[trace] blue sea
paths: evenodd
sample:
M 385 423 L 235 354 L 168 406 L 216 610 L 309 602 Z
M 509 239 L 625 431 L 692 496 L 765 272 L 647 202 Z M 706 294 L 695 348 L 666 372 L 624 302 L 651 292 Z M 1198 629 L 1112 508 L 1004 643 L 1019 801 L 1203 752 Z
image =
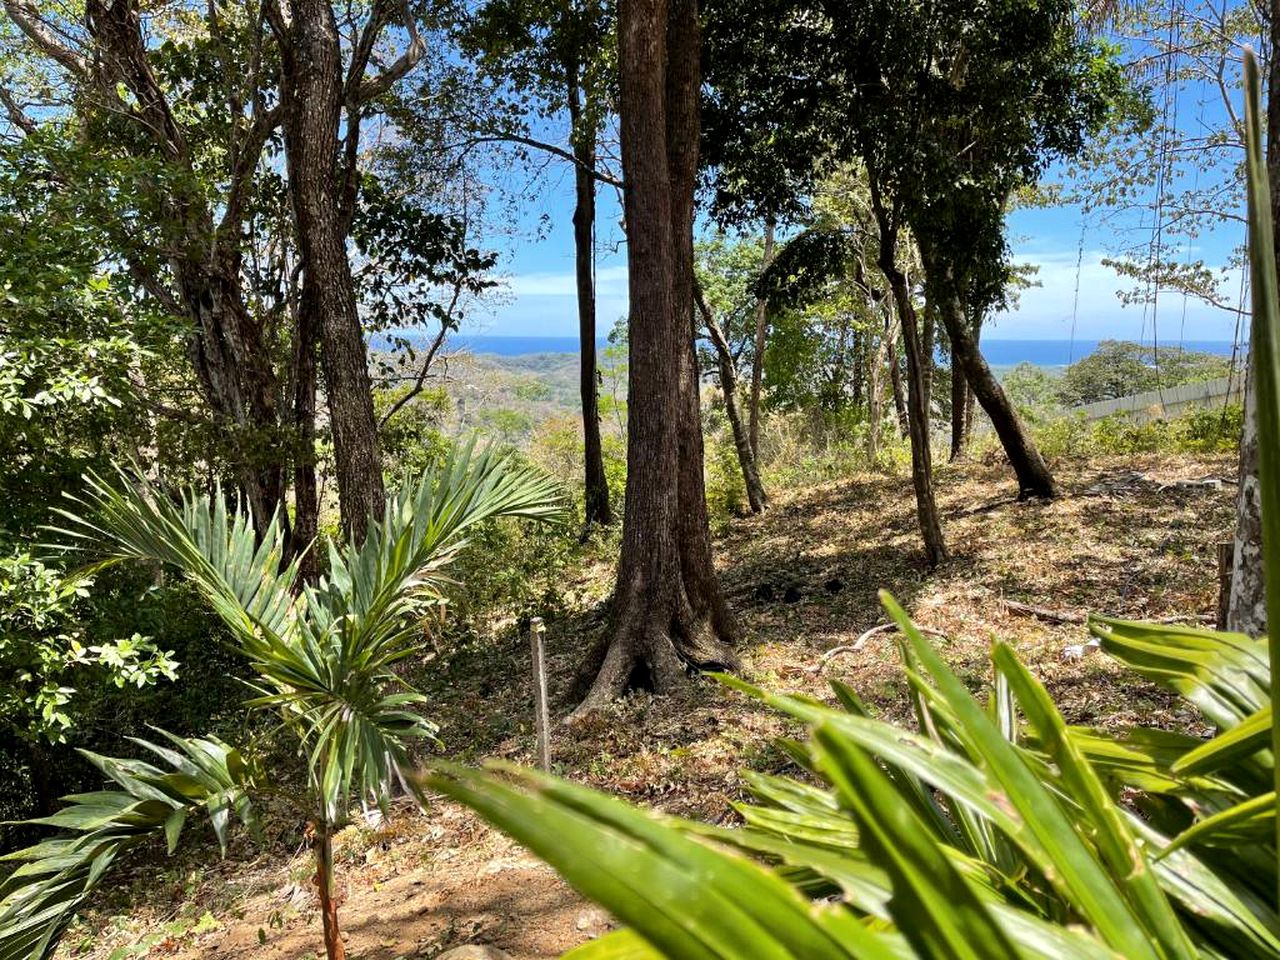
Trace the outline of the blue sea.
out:
M 1047 367 L 1064 366 L 1093 352 L 1099 340 L 1005 340 L 992 338 L 982 341 L 982 351 L 989 364 L 1000 367 L 1011 366 L 1024 362 Z M 546 353 L 578 353 L 578 341 L 576 337 L 522 336 L 494 336 L 461 334 L 450 338 L 452 348 L 464 348 L 476 354 L 487 354 L 510 357 Z M 1232 355 L 1233 345 L 1230 341 L 1185 341 L 1180 345 L 1187 351 L 1206 352 L 1228 356 Z M 1162 351 L 1178 348 L 1177 342 L 1161 342 Z M 601 349 L 607 344 L 603 338 L 598 342 Z

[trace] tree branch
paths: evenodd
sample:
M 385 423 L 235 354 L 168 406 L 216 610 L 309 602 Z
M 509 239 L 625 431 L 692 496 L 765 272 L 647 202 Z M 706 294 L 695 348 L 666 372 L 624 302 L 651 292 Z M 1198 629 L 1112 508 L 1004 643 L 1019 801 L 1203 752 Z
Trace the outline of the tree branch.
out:
M 586 170 L 598 182 L 619 188 L 623 188 L 623 181 L 589 164 L 584 163 L 564 148 L 526 136 L 512 133 L 500 134 L 479 135 L 468 138 L 465 143 L 468 147 L 482 143 L 503 142 L 519 144 L 551 154 Z
M 5 0 L 5 9 L 8 15 L 21 30 L 25 36 L 43 52 L 79 79 L 87 79 L 89 73 L 88 64 L 84 57 L 60 41 L 46 22 L 42 19 L 34 6 L 27 0 Z

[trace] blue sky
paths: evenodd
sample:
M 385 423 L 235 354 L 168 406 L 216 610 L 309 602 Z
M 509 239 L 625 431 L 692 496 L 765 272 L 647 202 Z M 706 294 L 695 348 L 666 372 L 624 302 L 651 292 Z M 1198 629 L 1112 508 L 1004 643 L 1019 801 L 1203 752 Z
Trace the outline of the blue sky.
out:
M 1153 327 L 1160 342 L 1233 340 L 1236 323 L 1234 315 L 1167 291 L 1159 295 L 1156 310 L 1122 303 L 1118 291 L 1131 285 L 1102 262 L 1124 244 L 1149 235 L 1150 227 L 1136 222 L 1104 224 L 1094 221 L 1085 226 L 1081 248 L 1082 213 L 1077 206 L 1017 210 L 1010 218 L 1009 233 L 1016 260 L 1038 266 L 1037 286 L 1023 291 L 1015 308 L 993 317 L 985 336 L 1005 340 L 1094 340 L 1112 338 L 1152 341 Z M 501 245 L 504 294 L 475 312 L 464 327 L 467 333 L 507 336 L 577 336 L 571 222 L 572 178 L 566 174 L 543 177 L 541 194 L 522 208 L 519 216 L 529 236 L 540 231 L 542 239 L 508 238 Z M 627 309 L 626 262 L 616 192 L 610 188 L 600 189 L 597 237 L 598 330 L 603 337 Z M 1199 236 L 1191 253 L 1215 268 L 1224 265 L 1241 239 L 1235 226 Z M 1239 271 L 1228 271 L 1222 275 L 1222 298 L 1235 302 L 1239 292 Z
M 1122 303 L 1117 292 L 1128 285 L 1101 261 L 1115 248 L 1115 233 L 1097 226 L 1085 229 L 1083 255 L 1080 249 L 1081 213 L 1074 207 L 1016 211 L 1009 227 L 1016 260 L 1037 265 L 1039 286 L 1023 291 L 1014 310 L 993 317 L 986 335 L 996 339 L 1068 340 L 1072 335 L 1081 340 L 1116 338 L 1151 341 L 1152 310 Z M 577 326 L 571 227 L 572 196 L 558 184 L 529 215 L 548 215 L 551 226 L 542 240 L 512 242 L 502 254 L 505 296 L 478 312 L 468 324 L 468 332 L 505 336 L 577 336 Z M 617 204 L 612 191 L 601 191 L 597 268 L 598 326 L 604 336 L 617 318 L 625 315 L 627 304 L 625 247 L 621 244 Z M 1236 321 L 1231 314 L 1166 292 L 1158 299 L 1154 326 L 1161 342 L 1185 340 L 1232 340 Z M 1208 250 L 1201 252 L 1208 263 L 1224 263 L 1235 240 L 1225 235 L 1205 239 Z M 1226 274 L 1223 285 L 1235 297 L 1239 273 Z

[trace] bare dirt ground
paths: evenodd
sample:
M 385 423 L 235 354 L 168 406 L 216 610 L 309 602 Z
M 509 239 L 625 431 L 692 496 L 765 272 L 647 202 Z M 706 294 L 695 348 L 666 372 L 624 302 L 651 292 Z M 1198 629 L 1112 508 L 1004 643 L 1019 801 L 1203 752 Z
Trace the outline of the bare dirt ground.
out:
M 988 678 L 987 653 L 992 637 L 1007 638 L 1047 685 L 1070 723 L 1113 726 L 1139 722 L 1186 729 L 1191 722 L 1173 697 L 1125 673 L 1101 654 L 1069 661 L 1062 650 L 1087 639 L 1085 627 L 1006 606 L 1007 599 L 1077 619 L 1089 610 L 1132 618 L 1211 618 L 1216 604 L 1216 543 L 1231 535 L 1234 465 L 1228 457 L 1127 457 L 1057 465 L 1064 496 L 1053 503 L 1015 502 L 1010 478 L 1000 466 L 977 463 L 942 470 L 939 498 L 953 559 L 933 573 L 921 568 L 909 479 L 861 474 L 802 489 L 775 489 L 773 508 L 765 516 L 734 521 L 717 545 L 723 581 L 741 621 L 746 678 L 768 688 L 826 696 L 826 676 L 840 676 L 885 716 L 906 719 L 904 688 L 891 635 L 881 634 L 823 663 L 823 655 L 884 622 L 875 591 L 887 587 L 922 625 L 938 632 L 948 660 L 976 687 Z M 609 918 L 577 897 L 552 872 L 464 810 L 443 801 L 424 814 L 401 810 L 383 829 L 350 828 L 340 836 L 338 865 L 348 949 L 353 960 L 431 957 L 463 943 L 493 944 L 520 960 L 551 957 L 608 929 Z M 322 951 L 306 852 L 297 845 L 301 826 L 286 824 L 267 855 L 243 843 L 226 862 L 199 869 L 190 861 L 141 863 L 68 937 L 60 956 L 101 960 L 135 957 L 304 959 Z M 703 680 L 691 701 L 679 702 L 635 694 L 608 713 L 555 735 L 554 756 L 559 773 L 670 813 L 732 823 L 732 802 L 742 798 L 739 768 L 783 771 L 788 761 L 771 743 L 788 725 L 767 710 Z M 473 760 L 493 755 L 528 762 L 532 748 L 527 646 L 511 628 L 433 663 L 432 695 L 446 755 Z M 583 649 L 601 632 L 610 568 L 603 561 L 577 574 L 547 627 L 554 702 L 562 715 L 571 705 L 570 685 Z

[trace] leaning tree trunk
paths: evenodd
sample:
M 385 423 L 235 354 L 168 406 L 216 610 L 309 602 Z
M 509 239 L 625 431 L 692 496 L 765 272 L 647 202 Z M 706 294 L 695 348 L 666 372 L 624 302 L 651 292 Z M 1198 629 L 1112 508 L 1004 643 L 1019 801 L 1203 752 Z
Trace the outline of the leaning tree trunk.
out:
M 601 707 L 630 686 L 643 686 L 659 693 L 677 692 L 687 684 L 685 666 L 734 665 L 728 614 L 711 561 L 705 506 L 689 500 L 695 487 L 701 496 L 701 461 L 697 463 L 698 483 L 692 483 L 693 464 L 681 460 L 701 455 L 700 425 L 688 417 L 690 395 L 696 403 L 696 381 L 692 382 L 692 185 L 696 166 L 698 37 L 696 4 L 689 0 L 622 0 L 619 6 L 620 109 L 630 292 L 628 428 L 628 466 L 622 545 L 608 640 L 596 678 L 575 716 Z M 683 281 L 678 274 L 687 258 L 689 275 Z M 688 254 L 676 249 L 689 236 Z
M 767 300 L 762 297 L 757 300 L 755 308 L 754 348 L 751 371 L 749 410 L 749 440 L 753 456 L 758 458 L 759 426 L 764 357 L 767 344 Z M 761 274 L 770 266 L 774 255 L 775 239 L 775 223 L 769 218 L 765 223 L 763 253 L 761 267 Z
M 949 277 L 945 277 L 934 286 L 940 291 L 941 313 L 952 345 L 953 359 L 993 425 L 1017 477 L 1020 498 L 1034 497 L 1053 498 L 1058 494 L 1052 475 L 1004 390 L 992 373 L 974 339 L 959 297 L 949 283 Z
M 366 346 L 358 313 L 354 284 L 346 247 L 347 228 L 341 207 L 338 142 L 343 93 L 342 56 L 339 32 L 329 0 L 297 0 L 289 7 L 293 19 L 278 38 L 281 55 L 283 123 L 290 193 L 297 223 L 303 272 L 303 305 L 317 311 L 322 363 L 333 435 L 340 508 L 344 531 L 353 543 L 363 540 L 371 516 L 382 513 L 385 498 Z
M 729 420 L 750 509 L 752 513 L 760 514 L 767 507 L 767 497 L 760 479 L 747 428 L 743 421 L 740 410 L 737 371 L 729 344 L 723 330 L 702 293 L 701 289 L 695 289 L 695 295 L 699 311 L 702 315 L 705 328 L 716 352 L 718 373 L 727 416 Z
M 333 826 L 322 819 L 313 826 L 312 845 L 316 868 L 316 882 L 322 917 L 322 934 L 328 960 L 345 960 L 347 955 L 339 927 L 337 897 L 334 888 L 334 871 L 332 838 Z
M 575 161 L 575 207 L 573 217 L 577 298 L 580 344 L 580 390 L 584 438 L 585 526 L 589 529 L 593 524 L 609 525 L 612 521 L 608 484 L 604 466 L 599 411 L 599 383 L 596 354 L 596 302 L 593 272 L 594 260 L 595 188 L 592 170 L 596 160 L 594 131 L 585 126 L 582 116 L 577 64 L 571 62 L 567 66 L 570 125 Z

